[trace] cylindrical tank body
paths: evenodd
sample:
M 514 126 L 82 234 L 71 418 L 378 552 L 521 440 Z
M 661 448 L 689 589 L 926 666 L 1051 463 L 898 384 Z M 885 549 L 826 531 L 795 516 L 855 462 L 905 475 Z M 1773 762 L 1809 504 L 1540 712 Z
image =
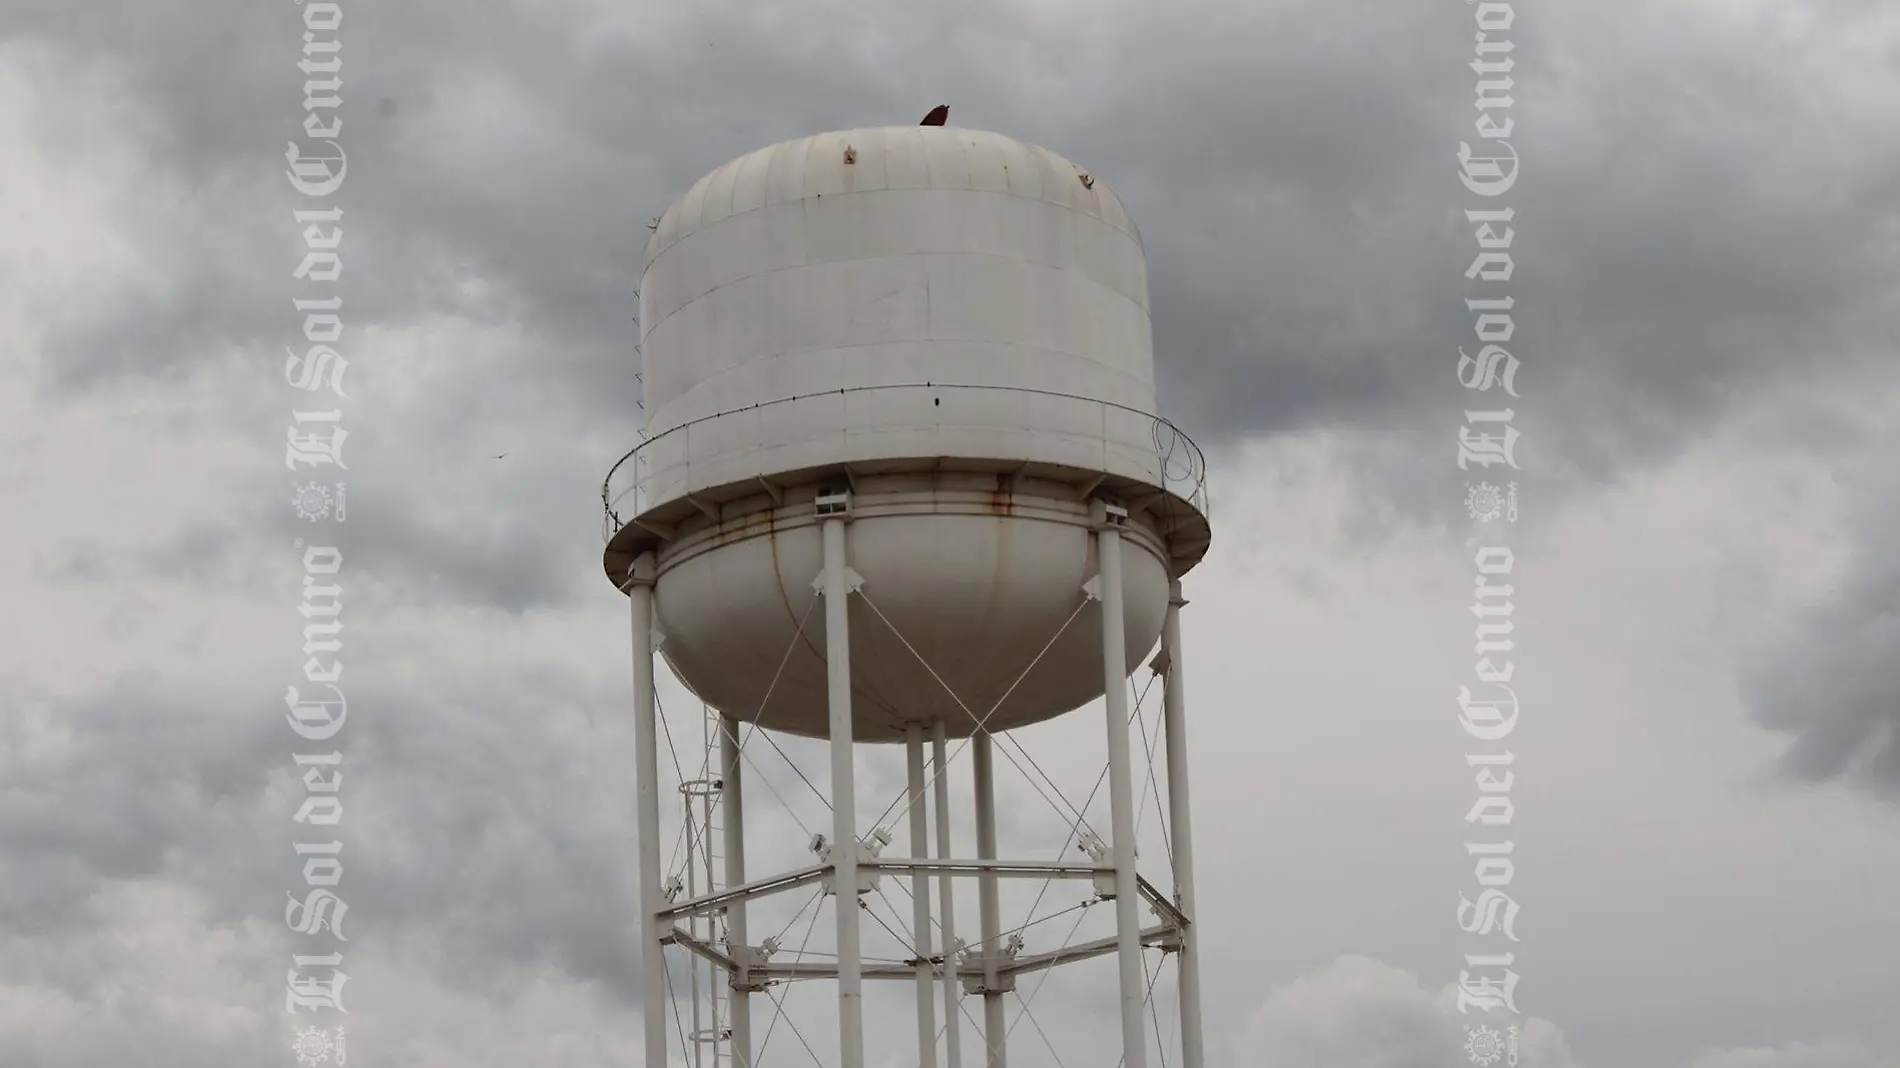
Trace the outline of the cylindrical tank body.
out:
M 856 738 L 899 740 L 907 723 L 943 721 L 953 735 L 968 734 L 979 717 L 995 730 L 1051 718 L 1102 694 L 1098 605 L 1082 593 L 1094 571 L 1087 498 L 1106 494 L 1129 508 L 1125 611 L 1131 665 L 1156 641 L 1166 611 L 1168 580 L 1201 559 L 1208 535 L 1198 451 L 1156 415 L 1145 259 L 1136 228 L 1106 185 L 1055 154 L 994 133 L 921 126 L 850 130 L 788 141 L 737 159 L 706 175 L 660 217 L 646 251 L 640 303 L 648 423 L 645 443 L 609 477 L 609 510 L 629 521 L 612 536 L 606 567 L 618 579 L 635 552 L 654 549 L 660 566 L 655 598 L 665 657 L 688 685 L 714 706 L 774 728 L 823 737 L 826 727 L 822 610 L 812 609 L 822 556 L 814 501 L 826 489 L 850 489 L 849 563 L 864 585 L 850 607 Z

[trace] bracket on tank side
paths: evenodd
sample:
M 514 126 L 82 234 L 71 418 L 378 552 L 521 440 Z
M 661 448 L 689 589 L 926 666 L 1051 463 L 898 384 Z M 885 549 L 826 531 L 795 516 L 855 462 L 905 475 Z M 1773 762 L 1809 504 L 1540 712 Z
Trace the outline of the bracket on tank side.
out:
M 851 493 L 847 490 L 828 488 L 820 493 L 815 502 L 815 514 L 821 518 L 840 517 L 849 517 L 850 513 Z
M 849 521 L 851 496 L 850 491 L 831 487 L 822 490 L 815 501 L 815 514 L 822 519 L 838 519 Z M 847 594 L 860 592 L 864 584 L 863 577 L 848 565 L 844 569 L 845 590 Z M 822 569 L 811 583 L 813 590 L 821 595 L 825 592 L 826 574 Z
M 1124 528 L 1128 525 L 1129 514 L 1127 508 L 1113 501 L 1098 497 L 1089 500 L 1090 516 L 1089 527 L 1092 532 L 1112 528 Z M 1101 576 L 1098 571 L 1083 584 L 1082 589 L 1089 601 L 1100 601 L 1102 596 Z
M 1124 528 L 1129 524 L 1129 510 L 1118 502 L 1095 496 L 1089 500 L 1090 517 L 1089 522 L 1091 531 L 1098 531 L 1109 527 Z
M 655 556 L 651 551 L 641 553 L 633 559 L 620 586 L 623 592 L 636 585 L 651 588 L 657 584 L 657 564 Z

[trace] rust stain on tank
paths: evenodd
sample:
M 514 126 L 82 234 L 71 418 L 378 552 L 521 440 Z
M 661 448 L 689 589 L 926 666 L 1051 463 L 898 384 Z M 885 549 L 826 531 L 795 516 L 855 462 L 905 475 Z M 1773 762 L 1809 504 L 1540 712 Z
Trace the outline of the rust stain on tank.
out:
M 710 541 L 712 548 L 723 547 L 758 535 L 762 527 L 769 533 L 773 529 L 774 511 L 769 509 L 748 514 L 733 520 L 727 520 L 716 526 Z
M 994 561 L 983 618 L 987 620 L 999 619 L 1011 567 L 1013 522 L 1002 521 L 995 524 L 995 540 Z M 999 488 L 989 494 L 988 511 L 1005 520 L 1013 516 L 1013 480 L 999 477 Z M 1027 656 L 1019 652 L 1013 655 L 1006 652 L 1002 657 L 1008 664 L 1008 670 L 1001 670 L 994 657 L 984 666 L 984 673 L 991 677 L 1015 677 L 1027 664 Z M 991 715 L 1005 718 L 1012 703 L 1005 699 L 1002 705 L 990 711 Z
M 999 478 L 998 488 L 987 493 L 986 510 L 995 515 L 1002 516 L 1013 516 L 1013 484 L 1009 479 Z
M 799 625 L 801 614 L 794 609 L 786 593 L 786 585 L 776 520 L 777 509 L 769 509 L 759 514 L 759 522 L 768 527 L 765 535 L 770 547 L 776 588 L 780 594 L 788 622 L 795 628 Z M 798 639 L 812 655 L 823 661 L 823 654 L 814 641 L 809 627 L 798 632 Z

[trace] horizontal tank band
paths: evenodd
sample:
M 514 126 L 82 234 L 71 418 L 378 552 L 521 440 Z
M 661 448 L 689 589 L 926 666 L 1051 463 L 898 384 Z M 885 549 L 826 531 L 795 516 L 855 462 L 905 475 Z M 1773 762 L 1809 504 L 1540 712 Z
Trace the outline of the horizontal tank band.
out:
M 668 554 L 709 528 L 725 528 L 731 538 L 748 525 L 768 527 L 789 515 L 814 513 L 817 499 L 831 488 L 856 486 L 867 491 L 925 495 L 950 501 L 961 495 L 984 502 L 984 509 L 1017 507 L 1032 516 L 1040 499 L 1066 511 L 1084 508 L 1091 497 L 1101 496 L 1119 501 L 1133 513 L 1137 530 L 1151 531 L 1157 542 L 1153 550 L 1166 561 L 1170 576 L 1180 577 L 1199 564 L 1211 544 L 1211 529 L 1206 511 L 1194 501 L 1146 481 L 1077 468 L 953 457 L 916 457 L 856 465 L 835 464 L 735 482 L 706 493 L 679 498 L 624 521 L 610 511 L 606 520 L 603 568 L 614 585 L 624 591 L 630 567 L 642 553 Z
M 986 516 L 1072 525 L 1088 523 L 1088 499 L 1078 495 L 1076 484 L 1042 477 L 940 471 L 857 475 L 851 497 L 852 519 L 933 516 Z M 820 522 L 822 517 L 813 506 L 828 486 L 823 479 L 792 488 L 780 504 L 761 494 L 736 507 L 720 508 L 717 521 L 702 511 L 675 527 L 658 554 L 656 574 L 661 575 L 705 553 L 749 539 L 781 534 Z M 1168 517 L 1142 510 L 1135 513 L 1124 535 L 1161 560 L 1169 559 Z

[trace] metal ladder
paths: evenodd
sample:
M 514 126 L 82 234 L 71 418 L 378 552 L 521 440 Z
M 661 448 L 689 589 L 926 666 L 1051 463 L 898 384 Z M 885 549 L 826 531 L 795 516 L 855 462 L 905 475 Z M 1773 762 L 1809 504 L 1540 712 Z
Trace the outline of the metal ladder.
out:
M 723 785 L 717 773 L 709 777 L 683 782 L 680 787 L 684 802 L 689 846 L 686 862 L 687 896 L 715 893 L 726 888 L 723 869 L 723 827 L 720 803 Z M 692 955 L 689 960 L 691 997 L 690 1057 L 693 1068 L 731 1068 L 729 984 L 724 973 Z M 706 753 L 705 768 L 713 772 L 720 767 L 720 731 L 724 728 L 718 711 L 702 705 L 702 740 Z M 707 945 L 723 945 L 727 936 L 724 910 L 714 914 L 688 918 L 688 931 Z

